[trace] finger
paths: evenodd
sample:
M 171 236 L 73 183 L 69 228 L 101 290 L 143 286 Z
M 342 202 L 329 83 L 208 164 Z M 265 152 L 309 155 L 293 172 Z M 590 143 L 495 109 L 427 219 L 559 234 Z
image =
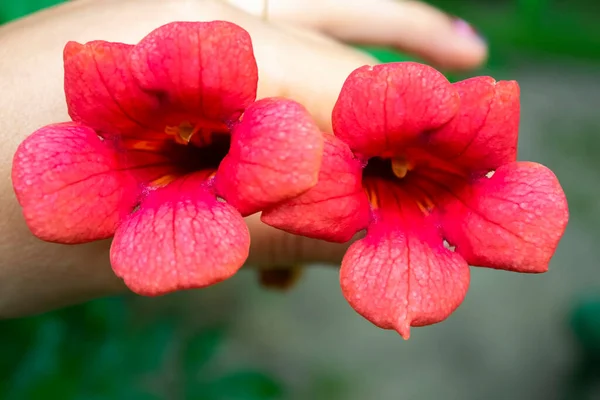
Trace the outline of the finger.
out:
M 487 58 L 487 47 L 484 42 L 464 21 L 452 18 L 446 14 L 424 3 L 413 1 L 395 1 L 385 0 L 370 2 L 353 0 L 346 2 L 338 11 L 327 13 L 330 17 L 321 23 L 324 30 L 343 40 L 368 44 L 383 45 L 390 45 L 428 60 L 441 67 L 453 69 L 468 69 L 480 66 Z
M 69 120 L 64 97 L 62 51 L 66 41 L 73 40 L 84 42 L 98 39 L 135 43 L 156 27 L 175 20 L 206 20 L 223 19 L 238 23 L 251 32 L 260 69 L 260 96 L 284 95 L 303 103 L 315 116 L 324 129 L 330 129 L 330 113 L 344 79 L 351 70 L 373 60 L 323 38 L 294 29 L 283 32 L 245 13 L 218 4 L 188 0 L 108 0 L 101 2 L 94 0 L 81 0 L 60 6 L 0 28 L 0 86 L 4 95 L 0 99 L 0 135 L 3 145 L 0 149 L 0 197 L 0 319 L 48 310 L 62 305 L 124 290 L 122 282 L 115 277 L 110 268 L 108 253 L 110 242 L 104 241 L 86 245 L 68 246 L 45 243 L 33 237 L 25 224 L 9 178 L 13 155 L 19 143 L 28 135 L 43 125 Z M 280 251 L 269 255 L 269 247 L 284 248 L 281 244 L 291 238 L 259 224 L 256 215 L 250 222 L 251 234 L 255 236 L 251 259 L 256 263 L 291 263 L 296 256 L 309 262 L 319 259 L 340 260 L 344 246 L 322 247 L 315 241 L 297 241 L 298 250 Z
M 416 55 L 442 68 L 455 69 L 471 69 L 479 66 L 487 59 L 487 46 L 474 30 L 464 21 L 451 17 L 437 9 L 424 3 L 415 1 L 371 0 L 312 0 L 308 1 L 288 0 L 269 0 L 268 5 L 269 20 L 286 21 L 316 28 L 344 41 L 364 44 L 392 46 L 408 53 Z M 265 0 L 228 0 L 252 13 L 259 13 Z

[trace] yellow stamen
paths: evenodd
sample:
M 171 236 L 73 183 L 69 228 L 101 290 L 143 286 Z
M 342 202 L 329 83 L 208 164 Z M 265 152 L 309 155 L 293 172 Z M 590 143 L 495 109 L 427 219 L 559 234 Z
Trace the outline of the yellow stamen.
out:
M 392 170 L 395 176 L 401 179 L 405 177 L 408 172 L 414 168 L 414 164 L 403 158 L 393 158 L 391 164 Z
M 375 185 L 371 185 L 367 182 L 363 182 L 363 186 L 368 198 L 369 202 L 371 203 L 372 207 L 376 209 L 379 208 L 379 200 Z
M 434 204 L 432 200 L 428 197 L 424 196 L 417 201 L 417 205 L 422 212 L 426 215 L 429 215 L 431 211 L 434 207 Z
M 164 143 L 160 141 L 156 141 L 134 140 L 128 140 L 124 147 L 133 150 L 137 150 L 150 151 L 154 152 L 159 151 L 163 149 Z
M 413 184 L 411 190 L 412 196 L 415 200 L 416 204 L 423 214 L 428 215 L 434 209 L 435 205 L 430 195 L 422 187 L 418 185 L 416 181 L 411 183 Z
M 166 175 L 159 177 L 161 178 L 156 179 L 150 183 L 150 186 L 156 187 L 160 187 L 165 186 L 173 181 L 178 178 L 178 176 L 174 174 L 168 174 Z
M 175 142 L 179 144 L 187 145 L 191 142 L 193 137 L 195 137 L 194 144 L 202 146 L 211 144 L 212 140 L 212 135 L 216 133 L 228 133 L 228 128 L 225 123 L 212 121 L 203 119 L 201 119 L 193 124 L 188 121 L 184 121 L 178 126 L 167 126 L 164 131 L 168 135 L 173 136 Z
M 435 205 L 433 201 L 430 197 L 424 197 L 422 201 L 422 202 L 428 210 L 432 210 L 433 209 Z
M 178 135 L 181 140 L 186 144 L 189 143 L 194 133 L 196 132 L 197 128 L 195 128 L 188 123 L 187 124 L 183 125 L 185 124 L 180 125 L 179 129 L 179 133 Z
M 167 126 L 164 132 L 171 136 L 173 136 L 176 143 L 187 145 L 190 141 L 193 135 L 200 129 L 200 125 L 193 126 L 190 122 L 184 121 L 178 126 Z

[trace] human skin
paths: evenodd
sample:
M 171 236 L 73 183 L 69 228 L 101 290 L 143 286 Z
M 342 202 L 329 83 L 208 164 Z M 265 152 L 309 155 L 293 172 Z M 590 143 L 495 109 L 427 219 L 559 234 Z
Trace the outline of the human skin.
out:
M 218 1 L 186 0 L 78 0 L 31 16 L 0 28 L 0 138 L 0 255 L 0 317 L 9 318 L 32 314 L 97 297 L 123 292 L 126 288 L 110 269 L 108 253 L 110 244 L 108 240 L 73 246 L 46 243 L 34 237 L 26 226 L 14 194 L 10 177 L 13 154 L 21 141 L 35 130 L 47 124 L 69 120 L 64 97 L 62 51 L 67 40 L 83 42 L 97 39 L 134 43 L 158 26 L 175 20 L 227 20 L 240 25 L 251 33 L 259 69 L 258 97 L 283 96 L 292 98 L 305 106 L 324 130 L 330 131 L 331 110 L 344 80 L 356 67 L 376 62 L 372 58 L 340 43 L 320 32 L 347 40 L 394 45 L 417 53 L 443 66 L 459 68 L 475 67 L 485 59 L 485 47 L 474 44 L 471 53 L 460 47 L 456 55 L 427 47 L 430 36 L 424 34 L 422 43 L 415 39 L 401 40 L 398 35 L 386 36 L 381 29 L 366 29 L 375 26 L 377 15 L 371 15 L 366 27 L 349 30 L 360 11 L 355 1 L 346 12 L 339 1 L 326 3 L 346 16 L 328 20 L 308 17 L 325 11 L 310 8 L 321 2 L 305 1 L 304 13 L 295 9 L 291 0 L 269 2 L 269 22 Z M 292 236 L 265 226 L 259 220 L 259 214 L 247 218 L 252 240 L 248 264 L 261 268 L 320 262 L 339 262 L 347 246 Z M 450 25 L 445 15 L 416 3 L 407 3 L 403 18 L 414 22 L 414 15 L 426 16 L 424 26 L 435 23 L 440 35 L 449 33 L 439 29 L 440 24 Z

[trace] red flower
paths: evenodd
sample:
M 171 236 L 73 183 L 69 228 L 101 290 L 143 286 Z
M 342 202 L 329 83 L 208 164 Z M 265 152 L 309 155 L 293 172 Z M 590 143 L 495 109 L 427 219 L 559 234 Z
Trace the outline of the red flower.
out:
M 255 102 L 258 76 L 250 38 L 246 31 L 231 23 L 217 21 L 205 23 L 172 23 L 158 28 L 135 45 L 97 41 L 84 44 L 68 43 L 64 51 L 65 91 L 71 122 L 43 127 L 23 142 L 15 155 L 12 174 L 15 191 L 30 229 L 42 240 L 69 244 L 82 243 L 114 236 L 110 257 L 114 271 L 135 293 L 156 295 L 180 289 L 204 287 L 228 278 L 242 266 L 248 255 L 250 238 L 243 217 L 300 194 L 316 184 L 322 155 L 323 141 L 322 135 L 304 108 L 291 100 L 269 99 Z
M 357 231 L 367 227 L 366 237 L 353 244 L 343 259 L 340 278 L 343 293 L 354 309 L 379 327 L 396 330 L 407 339 L 410 326 L 428 325 L 446 319 L 464 299 L 469 283 L 469 264 L 512 271 L 534 273 L 545 272 L 568 221 L 567 203 L 561 187 L 553 173 L 541 164 L 516 161 L 519 115 L 519 89 L 516 82 L 496 81 L 486 76 L 451 84 L 433 68 L 414 63 L 396 63 L 371 67 L 362 67 L 352 73 L 345 83 L 333 112 L 334 136 L 327 137 L 319 183 L 307 193 L 262 214 L 264 222 L 295 233 L 338 242 L 348 241 Z

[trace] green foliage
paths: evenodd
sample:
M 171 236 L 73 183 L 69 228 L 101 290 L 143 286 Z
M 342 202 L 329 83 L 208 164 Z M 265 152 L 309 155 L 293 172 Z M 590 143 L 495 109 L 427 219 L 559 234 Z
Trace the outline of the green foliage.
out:
M 134 307 L 121 297 L 96 301 L 32 318 L 3 322 L 0 331 L 2 335 L 0 343 L 0 374 L 3 378 L 0 385 L 0 398 L 7 400 L 32 400 L 54 398 L 65 400 L 91 400 L 96 399 L 137 400 L 173 398 L 208 400 L 273 400 L 281 398 L 283 390 L 276 380 L 260 372 L 245 369 L 238 371 L 215 371 L 210 365 L 218 356 L 218 351 L 228 335 L 224 327 L 210 327 L 190 335 L 183 334 L 186 327 L 184 318 L 176 316 L 156 316 L 151 323 L 140 323 Z
M 67 0 L 19 0 L 17 1 L 3 0 L 0 6 L 0 24 L 18 18 L 22 17 L 41 9 L 65 2 Z
M 314 377 L 310 390 L 313 400 L 342 400 L 348 397 L 346 381 L 351 377 L 337 375 L 331 371 L 320 371 L 320 373 Z
M 600 389 L 598 378 L 600 375 L 600 296 L 596 295 L 591 297 L 583 298 L 576 305 L 573 310 L 570 317 L 570 323 L 572 331 L 580 348 L 580 359 L 572 373 L 568 382 L 567 391 L 564 396 L 565 400 L 589 400 L 598 399 L 600 395 Z
M 600 295 L 593 298 L 589 298 L 581 301 L 574 310 L 571 316 L 571 327 L 579 343 L 587 357 L 593 358 L 599 363 L 598 366 L 600 369 Z
M 215 328 L 205 329 L 189 339 L 183 355 L 184 368 L 187 373 L 192 375 L 187 377 L 190 379 L 197 374 L 199 370 L 203 367 L 213 358 L 223 342 L 225 337 L 225 331 L 221 328 L 213 327 Z
M 195 400 L 260 400 L 267 399 L 272 400 L 281 399 L 283 395 L 283 390 L 277 382 L 267 375 L 253 371 L 237 371 L 221 377 L 215 380 L 202 385 L 197 385 L 187 398 Z
M 274 400 L 281 399 L 283 395 L 283 390 L 279 383 L 271 377 L 261 372 L 246 369 L 231 371 L 215 375 L 210 369 L 210 363 L 226 339 L 226 331 L 222 328 L 214 327 L 202 331 L 188 339 L 186 343 L 181 349 L 181 355 L 183 371 L 179 374 L 185 381 L 182 386 L 185 390 L 185 399 L 196 400 Z

